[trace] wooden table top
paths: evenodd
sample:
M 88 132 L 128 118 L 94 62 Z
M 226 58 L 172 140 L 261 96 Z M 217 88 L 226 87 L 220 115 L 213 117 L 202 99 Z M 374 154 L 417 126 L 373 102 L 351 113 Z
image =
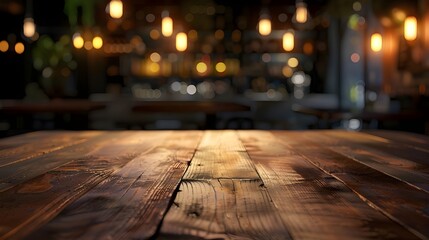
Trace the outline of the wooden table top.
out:
M 210 130 L 204 131 L 41 131 L 0 139 L 0 239 L 384 239 L 429 239 L 429 137 L 410 133 L 377 130 L 361 132 L 351 132 L 338 130 L 278 131 L 252 130 Z

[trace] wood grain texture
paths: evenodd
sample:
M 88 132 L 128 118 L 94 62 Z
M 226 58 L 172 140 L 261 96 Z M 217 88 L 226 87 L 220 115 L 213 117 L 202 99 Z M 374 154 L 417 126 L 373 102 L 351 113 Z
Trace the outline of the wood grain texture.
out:
M 330 137 L 340 142 L 340 145 L 345 144 L 358 146 L 360 148 L 364 148 L 370 151 L 374 151 L 376 153 L 380 153 L 380 152 L 398 157 L 398 158 L 402 158 L 401 161 L 410 161 L 420 165 L 422 169 L 429 169 L 429 149 L 421 149 L 408 144 L 401 143 L 394 140 L 377 137 L 370 134 L 359 132 L 348 132 L 345 135 L 344 132 L 338 131 L 328 131 L 323 134 L 323 136 Z M 427 140 L 429 142 L 429 136 Z
M 347 132 L 333 131 L 329 131 L 322 134 L 309 133 L 305 136 L 313 141 L 322 142 L 330 149 L 343 155 L 356 160 L 370 167 L 407 183 L 429 193 L 429 166 L 421 162 L 423 161 L 429 162 L 429 153 L 424 156 L 418 151 L 413 151 L 404 147 L 397 146 L 390 142 L 377 142 L 372 140 L 373 136 L 355 132 Z M 399 157 L 396 153 L 399 150 L 401 153 Z
M 211 180 L 183 181 L 178 194 L 174 201 L 173 205 L 164 219 L 159 239 L 195 239 L 199 238 L 204 239 L 290 239 L 290 236 L 267 192 L 263 183 L 259 180 L 241 180 L 219 179 L 217 180 Z
M 154 235 L 162 218 L 168 207 L 174 192 L 178 185 L 194 153 L 196 147 L 201 137 L 201 132 L 196 131 L 184 133 L 172 132 L 163 138 L 159 133 L 154 135 L 150 149 L 133 159 L 120 169 L 105 179 L 99 184 L 67 207 L 57 217 L 37 231 L 29 235 L 28 239 L 147 239 Z M 180 139 L 189 139 L 184 142 Z M 168 146 L 168 142 L 174 143 Z
M 20 183 L 24 182 L 70 162 L 84 159 L 99 158 L 109 155 L 109 150 L 111 153 L 115 149 L 120 148 L 120 144 L 113 144 L 129 134 L 124 132 L 104 132 L 103 134 L 96 136 L 85 142 L 65 148 L 60 151 L 51 152 L 47 154 L 28 159 L 27 160 L 4 166 L 0 168 L 0 192 L 8 189 Z
M 236 132 L 233 130 L 222 130 L 214 131 L 216 130 L 209 131 L 209 130 L 204 132 L 204 135 L 199 146 L 198 145 L 198 150 L 205 151 L 209 150 L 213 150 L 218 151 L 218 150 L 227 151 L 245 151 L 244 147 L 238 138 Z
M 383 138 L 391 142 L 397 143 L 401 145 L 402 146 L 408 146 L 416 149 L 422 151 L 429 152 L 429 136 L 425 135 L 407 132 L 398 131 L 380 130 L 365 130 L 362 132 Z M 400 137 L 397 136 L 400 135 Z
M 216 179 L 220 178 L 237 179 L 260 179 L 253 164 L 249 158 L 246 152 L 241 152 L 223 151 L 221 148 L 216 151 L 197 151 L 183 179 Z
M 187 239 L 421 239 L 429 239 L 429 192 L 428 137 L 405 133 L 384 131 L 352 132 L 337 130 L 295 131 L 231 130 L 210 131 L 51 131 L 35 132 L 0 140 L 0 239 Z
M 425 192 L 414 187 L 403 181 L 399 180 L 368 166 L 360 161 L 360 159 L 353 159 L 334 151 L 322 142 L 317 148 L 317 140 L 313 134 L 287 134 L 274 132 L 275 136 L 286 145 L 285 146 L 292 149 L 301 156 L 342 182 L 355 192 L 355 193 L 372 207 L 381 212 L 420 238 L 425 239 L 429 236 L 429 229 L 426 224 L 429 223 L 429 213 L 427 212 L 429 195 Z M 311 145 L 316 144 L 311 147 L 307 147 L 307 144 Z
M 91 156 L 87 156 L 79 159 L 78 158 L 64 165 L 18 185 L 6 191 L 0 193 L 0 202 L 5 204 L 0 204 L 0 214 L 7 217 L 0 217 L 0 238 L 17 237 L 27 234 L 48 221 L 62 210 L 66 206 L 107 177 L 114 171 L 121 167 L 132 159 L 144 152 L 154 148 L 155 139 L 168 136 L 168 132 L 155 134 L 151 133 L 139 133 L 130 131 L 124 133 L 122 138 L 112 140 L 118 140 L 114 146 L 108 144 L 105 146 L 93 151 Z
M 36 132 L 15 137 L 7 141 L 0 141 L 0 167 L 13 164 L 19 162 L 55 151 L 84 142 L 93 137 L 100 135 L 101 131 L 72 132 L 68 131 L 51 131 L 47 132 Z
M 315 166 L 307 159 L 296 153 L 294 148 L 284 145 L 292 152 L 285 152 L 282 148 L 277 152 L 270 148 L 270 143 L 275 144 L 282 141 L 267 131 L 240 131 L 239 135 L 247 149 L 250 157 L 254 162 L 257 170 L 282 218 L 294 239 L 365 239 L 369 238 L 384 239 L 417 239 L 416 236 L 400 225 L 369 206 L 343 183 Z M 289 137 L 289 131 L 286 135 L 292 142 L 295 137 Z M 271 150 L 271 157 L 265 147 Z M 258 149 L 256 152 L 249 149 Z M 306 134 L 302 132 L 296 134 Z

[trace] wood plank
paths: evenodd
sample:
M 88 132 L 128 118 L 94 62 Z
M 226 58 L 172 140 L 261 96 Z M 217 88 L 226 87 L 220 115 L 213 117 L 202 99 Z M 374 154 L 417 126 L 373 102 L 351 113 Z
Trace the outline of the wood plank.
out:
M 362 132 L 383 138 L 391 142 L 394 142 L 403 145 L 409 146 L 418 150 L 423 151 L 429 152 L 429 136 L 421 134 L 419 134 L 408 132 L 390 131 L 392 130 L 363 130 Z M 399 139 L 397 136 L 398 132 L 402 135 Z
M 360 132 L 353 132 L 333 131 L 329 131 L 322 135 L 325 136 L 331 136 L 335 139 L 340 143 L 340 145 L 346 143 L 354 145 L 357 144 L 361 147 L 364 147 L 370 151 L 382 152 L 399 157 L 407 161 L 412 161 L 416 163 L 421 164 L 423 168 L 429 169 L 429 149 L 420 150 L 407 144 L 399 143 L 391 140 L 373 136 L 373 135 Z M 399 136 L 402 136 L 401 132 L 398 132 Z M 343 141 L 338 141 L 340 139 Z
M 198 150 L 217 150 L 222 149 L 222 151 L 245 151 L 244 147 L 238 138 L 236 132 L 233 130 L 208 130 L 204 132 L 204 135 L 198 148 Z
M 2 216 L 0 219 L 0 239 L 7 238 L 12 236 L 16 238 L 27 234 L 48 221 L 57 214 L 65 207 L 104 179 L 117 169 L 118 169 L 137 156 L 152 149 L 158 145 L 157 138 L 160 141 L 169 135 L 168 131 L 164 133 L 144 132 L 133 132 L 129 131 L 124 133 L 126 137 L 123 138 L 113 146 L 109 145 L 103 148 L 98 148 L 99 152 L 95 151 L 91 157 L 77 159 L 62 166 L 16 186 L 6 191 L 0 193 L 0 212 Z
M 304 133 L 297 132 L 275 133 L 275 137 L 269 132 L 257 132 L 258 139 L 254 138 L 256 132 L 248 131 L 239 131 L 239 136 L 246 148 L 261 149 L 257 151 L 248 150 L 249 155 L 255 164 L 257 170 L 282 218 L 294 239 L 384 239 L 388 238 L 395 239 L 418 239 L 418 237 L 396 222 L 391 220 L 380 212 L 376 211 L 340 181 L 318 168 L 306 158 L 295 153 L 295 148 L 285 145 L 291 152 L 287 153 L 283 150 L 271 152 L 271 157 L 263 146 L 281 142 L 285 138 L 292 142 L 295 136 Z
M 324 132 L 324 134 L 318 134 L 310 133 L 304 136 L 313 141 L 322 142 L 330 147 L 328 148 L 343 155 L 360 162 L 370 167 L 407 183 L 429 193 L 429 165 L 422 165 L 416 160 L 418 155 L 417 153 L 408 151 L 401 146 L 387 147 L 382 147 L 385 145 L 389 145 L 391 143 L 384 143 L 380 145 L 371 143 L 371 139 L 362 134 L 351 132 L 346 132 L 335 131 L 331 132 Z M 398 157 L 393 153 L 397 151 L 403 151 L 406 158 L 402 157 Z M 295 138 L 305 141 L 300 135 Z M 429 162 L 429 154 L 426 154 L 428 159 Z
M 217 180 L 204 180 L 190 181 L 186 180 L 181 183 L 179 191 L 172 206 L 164 219 L 161 229 L 161 235 L 156 239 L 290 239 L 290 236 L 267 192 L 263 184 L 260 180 L 243 180 L 219 179 Z
M 422 239 L 429 239 L 429 228 L 427 228 L 429 221 L 429 214 L 427 211 L 429 194 L 406 183 L 374 169 L 362 163 L 356 159 L 351 159 L 328 148 L 330 144 L 320 143 L 318 147 L 308 147 L 314 139 L 314 134 L 309 134 L 305 140 L 299 138 L 307 136 L 306 133 L 291 133 L 287 134 L 278 132 L 273 132 L 276 137 L 288 147 L 293 149 L 296 153 L 344 183 L 372 207 L 381 212 L 414 234 Z
M 202 151 L 197 151 L 183 179 L 215 179 L 219 178 L 238 179 L 260 179 L 253 164 L 249 158 L 246 152 L 241 152 L 223 151 L 220 148 L 216 151 L 212 150 Z
M 174 192 L 178 185 L 194 153 L 201 136 L 200 132 L 189 133 L 171 132 L 168 136 L 162 137 L 158 134 L 152 134 L 156 139 L 152 140 L 155 146 L 129 162 L 123 167 L 108 177 L 80 198 L 65 208 L 58 216 L 38 230 L 29 235 L 28 239 L 147 239 L 154 235 L 169 205 Z M 179 141 L 184 138 L 193 139 L 192 145 L 195 148 L 190 151 L 189 141 Z M 164 141 L 171 141 L 172 145 L 166 145 Z
M 71 131 L 52 131 L 50 132 L 38 132 L 31 134 L 26 134 L 7 141 L 0 142 L 0 167 L 12 164 L 32 158 L 58 150 L 84 142 L 93 137 L 100 135 L 102 131 L 87 131 L 83 132 Z
M 34 157 L 27 160 L 4 166 L 0 168 L 0 192 L 8 189 L 18 184 L 38 176 L 72 161 L 75 161 L 81 159 L 89 159 L 92 157 L 98 158 L 96 157 L 106 156 L 110 150 L 114 152 L 115 148 L 121 148 L 118 144 L 112 144 L 132 133 L 122 132 L 103 132 L 102 134 L 94 137 L 85 142 L 62 149 L 59 151 L 51 152 L 47 154 Z M 109 146 L 115 146 L 112 148 Z

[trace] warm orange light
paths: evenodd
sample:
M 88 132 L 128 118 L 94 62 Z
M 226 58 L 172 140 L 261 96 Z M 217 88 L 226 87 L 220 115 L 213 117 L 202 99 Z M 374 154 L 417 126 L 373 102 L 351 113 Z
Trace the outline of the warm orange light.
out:
M 181 32 L 176 35 L 176 49 L 181 52 L 186 50 L 187 48 L 187 37 L 186 33 L 182 32 Z
M 111 0 L 109 4 L 109 13 L 112 18 L 114 18 L 118 19 L 122 17 L 123 13 L 123 4 L 121 0 Z
M 23 28 L 23 32 L 26 37 L 30 38 L 34 36 L 35 32 L 35 28 L 36 28 L 33 18 L 25 18 L 24 21 Z
M 22 54 L 24 52 L 25 48 L 23 43 L 19 42 L 18 41 L 15 45 L 15 52 L 18 54 Z
M 296 7 L 295 18 L 296 22 L 300 23 L 304 23 L 306 22 L 308 18 L 308 14 L 307 5 L 303 2 L 298 2 L 297 4 L 296 2 Z
M 161 60 L 161 55 L 159 53 L 155 52 L 154 52 L 152 53 L 151 53 L 149 57 L 152 62 L 160 62 Z
M 8 51 L 9 47 L 9 43 L 7 41 L 3 40 L 1 41 L 0 42 L 0 50 L 1 52 L 5 52 Z
M 95 49 L 100 49 L 103 45 L 103 39 L 99 36 L 95 36 L 92 41 L 92 44 Z
M 167 16 L 167 17 L 162 18 L 162 35 L 166 37 L 170 37 L 173 33 L 173 20 L 172 18 Z
M 382 38 L 381 34 L 377 33 L 375 33 L 371 35 L 371 43 L 370 43 L 372 51 L 377 52 L 381 51 L 382 47 Z
M 223 62 L 218 62 L 215 66 L 216 71 L 220 73 L 222 73 L 226 71 L 226 64 Z
M 416 17 L 410 16 L 406 18 L 404 24 L 404 36 L 406 40 L 411 41 L 415 40 L 417 36 L 417 21 Z
M 289 59 L 288 59 L 287 63 L 289 67 L 294 68 L 298 66 L 299 64 L 299 60 L 297 58 L 293 57 Z
M 291 31 L 287 32 L 283 35 L 283 49 L 286 51 L 292 51 L 294 48 L 294 33 Z
M 148 64 L 148 68 L 151 73 L 155 74 L 159 72 L 160 70 L 160 65 L 158 63 L 152 62 Z
M 258 26 L 259 33 L 264 36 L 269 35 L 271 32 L 271 23 L 270 19 L 264 18 L 262 19 L 260 19 Z
M 91 50 L 93 47 L 92 41 L 86 41 L 84 44 L 84 48 L 87 50 Z
M 208 68 L 207 64 L 203 62 L 199 62 L 198 64 L 197 62 L 196 68 L 197 72 L 201 74 L 205 73 L 208 69 Z
M 305 42 L 307 43 L 304 43 L 303 48 L 303 52 L 308 55 L 309 55 L 313 54 L 314 50 L 314 46 L 313 43 L 309 42 Z
M 73 44 L 75 48 L 80 49 L 84 46 L 84 40 L 80 34 L 81 33 L 75 33 L 73 36 Z
M 293 70 L 292 68 L 288 66 L 284 66 L 282 69 L 282 72 L 284 76 L 289 78 L 290 77 L 293 75 Z
M 159 31 L 156 29 L 152 29 L 149 34 L 152 39 L 155 40 L 159 39 L 160 35 Z

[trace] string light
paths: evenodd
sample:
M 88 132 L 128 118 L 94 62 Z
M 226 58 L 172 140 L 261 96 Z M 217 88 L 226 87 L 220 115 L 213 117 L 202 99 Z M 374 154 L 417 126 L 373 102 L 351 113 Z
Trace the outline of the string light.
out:
M 406 40 L 411 41 L 415 40 L 417 37 L 417 21 L 416 17 L 412 16 L 410 16 L 406 18 L 404 24 L 404 37 Z
M 112 18 L 118 19 L 122 17 L 123 13 L 123 4 L 121 0 L 111 0 L 109 4 L 109 13 Z
M 166 37 L 170 37 L 173 33 L 173 20 L 169 15 L 168 11 L 163 11 L 162 16 L 163 14 L 162 21 L 162 35 Z
M 24 21 L 23 28 L 23 32 L 26 37 L 31 38 L 33 37 L 36 31 L 36 27 L 33 18 L 25 18 Z
M 95 49 L 100 49 L 103 45 L 103 41 L 102 37 L 98 36 L 95 36 L 92 41 L 92 44 Z
M 268 18 L 261 18 L 258 25 L 258 29 L 260 34 L 264 36 L 266 36 L 270 34 L 271 32 L 271 20 Z
M 32 38 L 35 35 L 36 31 L 36 26 L 34 20 L 32 16 L 33 6 L 33 0 L 27 0 L 26 8 L 27 6 L 25 17 L 23 23 L 23 32 L 24 36 L 28 38 Z
M 187 48 L 187 37 L 186 33 L 182 32 L 181 32 L 176 35 L 176 49 L 181 52 L 185 51 Z
M 381 34 L 377 33 L 375 33 L 371 35 L 371 47 L 372 51 L 377 52 L 381 51 L 382 47 L 382 38 Z
M 294 18 L 295 21 L 299 23 L 303 23 L 307 22 L 308 18 L 308 11 L 306 3 L 299 1 L 297 1 L 296 4 L 296 10 Z
M 84 40 L 80 33 L 75 33 L 73 36 L 73 46 L 78 49 L 81 49 L 84 45 Z
M 294 48 L 294 32 L 292 31 L 287 31 L 283 36 L 283 49 L 286 51 L 292 51 Z

